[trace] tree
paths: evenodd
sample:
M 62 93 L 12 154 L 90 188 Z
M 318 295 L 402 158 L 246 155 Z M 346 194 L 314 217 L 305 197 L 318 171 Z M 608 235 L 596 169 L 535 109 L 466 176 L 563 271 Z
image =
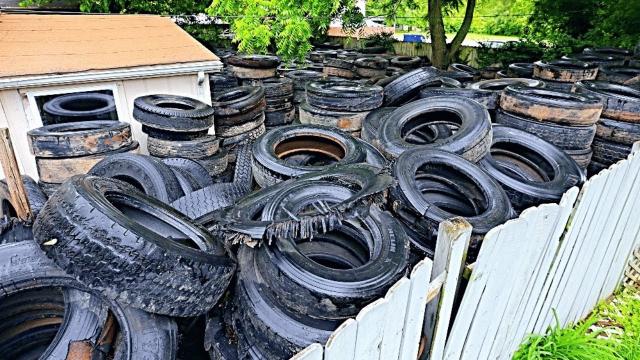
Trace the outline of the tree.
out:
M 274 50 L 284 61 L 303 61 L 305 56 L 312 48 L 311 41 L 323 38 L 333 18 L 340 17 L 345 28 L 353 30 L 363 24 L 363 16 L 355 6 L 353 0 L 215 0 L 207 10 L 210 15 L 219 17 L 223 20 L 229 22 L 234 33 L 234 40 L 238 45 L 238 51 L 245 53 L 266 53 Z

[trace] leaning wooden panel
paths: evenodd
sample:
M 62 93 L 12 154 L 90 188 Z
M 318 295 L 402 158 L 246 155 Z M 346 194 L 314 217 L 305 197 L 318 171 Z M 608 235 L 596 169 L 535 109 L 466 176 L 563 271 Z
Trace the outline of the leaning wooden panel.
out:
M 385 297 L 387 300 L 387 315 L 380 353 L 380 359 L 398 359 L 404 330 L 404 321 L 406 314 L 411 286 L 411 281 L 406 278 L 402 278 L 390 288 Z
M 355 349 L 358 324 L 354 319 L 348 319 L 339 326 L 332 334 L 327 341 L 326 345 L 325 345 L 324 360 L 350 360 L 354 359 L 355 353 Z
M 414 360 L 417 358 L 424 317 L 427 295 L 433 262 L 429 259 L 424 259 L 417 264 L 413 269 L 410 277 L 411 287 L 407 309 L 404 322 L 404 332 L 401 346 L 399 359 L 404 360 Z
M 467 251 L 470 241 L 472 226 L 462 218 L 458 218 L 451 221 L 446 221 L 440 224 L 438 238 L 438 247 L 441 244 L 440 239 L 444 239 L 448 238 L 451 240 L 442 242 L 449 245 L 449 249 L 444 272 L 446 276 L 440 294 L 439 301 L 436 308 L 436 315 L 434 327 L 432 333 L 434 337 L 427 337 L 427 343 L 431 343 L 430 351 L 431 349 L 430 359 L 442 359 L 444 356 L 444 351 L 452 313 L 454 301 L 457 293 L 458 287 L 467 256 Z M 437 302 L 437 298 L 428 304 L 430 305 Z
M 292 357 L 291 356 L 291 360 L 323 360 L 323 346 L 317 343 L 315 343 L 310 345 Z

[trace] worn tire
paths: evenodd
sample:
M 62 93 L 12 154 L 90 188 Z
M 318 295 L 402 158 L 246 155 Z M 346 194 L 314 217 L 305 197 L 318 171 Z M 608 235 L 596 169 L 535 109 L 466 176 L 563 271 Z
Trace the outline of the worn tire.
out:
M 36 217 L 44 205 L 47 200 L 47 196 L 36 182 L 30 177 L 26 175 L 22 175 L 22 180 L 33 216 Z M 17 215 L 6 180 L 4 179 L 0 181 L 0 218 L 9 217 L 17 217 Z
M 213 125 L 214 117 L 214 109 L 210 106 L 198 100 L 186 97 L 173 95 L 149 95 L 139 97 L 134 100 L 134 104 L 133 117 L 145 126 L 156 129 L 175 132 L 195 132 L 208 130 Z
M 622 85 L 599 81 L 586 81 L 584 82 L 577 82 L 574 86 L 574 91 L 578 93 L 584 93 L 592 95 L 602 99 L 603 103 L 603 108 L 602 117 L 617 120 L 629 122 L 640 123 L 640 90 Z
M 263 69 L 269 69 L 278 67 L 282 61 L 276 56 L 268 55 L 235 55 L 227 58 L 227 63 L 231 65 L 250 68 Z
M 222 148 L 215 154 L 209 157 L 197 160 L 206 170 L 210 176 L 216 176 L 222 174 L 227 168 L 230 161 L 229 158 L 229 152 L 226 148 Z
M 386 107 L 402 105 L 402 104 L 418 95 L 420 88 L 432 81 L 434 77 L 440 76 L 438 70 L 434 68 L 420 68 L 400 76 L 396 79 L 384 87 L 384 106 Z
M 578 81 L 589 80 L 595 80 L 598 73 L 598 68 L 597 64 L 590 63 L 577 60 L 557 60 L 549 62 L 541 61 L 534 62 L 534 67 L 533 76 L 540 79 L 561 82 L 574 83 Z
M 27 136 L 32 154 L 38 157 L 66 157 L 83 156 L 112 151 L 131 144 L 132 140 L 130 125 L 123 122 L 103 120 L 105 121 L 87 121 L 57 124 L 44 126 L 28 131 Z
M 586 94 L 581 94 L 537 88 L 530 88 L 519 86 L 509 86 L 503 92 L 500 98 L 500 107 L 507 112 L 542 121 L 575 126 L 591 126 L 596 123 L 602 113 L 603 105 L 602 100 L 594 96 Z
M 309 105 L 319 108 L 329 110 L 357 112 L 369 111 L 378 107 L 382 104 L 383 98 L 383 88 L 379 86 L 366 85 L 353 82 L 345 82 L 318 81 L 308 83 L 306 89 L 307 101 Z
M 639 76 L 640 76 L 640 67 L 624 66 L 619 66 L 605 65 L 601 66 L 598 74 L 597 80 L 606 81 L 613 83 L 620 84 L 624 84 L 628 81 Z
M 598 121 L 597 127 L 596 136 L 601 139 L 612 142 L 628 145 L 633 145 L 635 142 L 640 141 L 640 123 L 632 123 L 619 121 L 603 118 Z
M 96 164 L 87 174 L 101 177 L 117 179 L 128 183 L 148 195 L 165 203 L 169 203 L 184 195 L 179 182 L 175 175 L 168 166 L 159 160 L 150 156 L 134 154 L 119 154 L 108 157 Z
M 192 223 L 172 208 L 136 190 L 128 184 L 112 179 L 78 176 L 65 183 L 48 201 L 34 225 L 34 236 L 47 255 L 60 267 L 90 288 L 100 292 L 108 298 L 153 313 L 174 316 L 197 316 L 209 311 L 219 300 L 231 280 L 235 266 L 222 246 L 209 236 L 206 230 Z M 134 211 L 128 215 L 121 210 L 123 206 Z M 182 243 L 178 239 L 188 239 L 189 245 Z
M 570 156 L 578 165 L 582 170 L 586 170 L 591 162 L 593 152 L 590 147 L 586 149 L 576 150 L 563 150 L 566 154 Z
M 534 65 L 533 63 L 513 63 L 508 66 L 507 72 L 510 76 L 517 77 L 529 78 L 533 77 Z
M 490 117 L 487 109 L 475 101 L 460 97 L 433 97 L 416 101 L 399 108 L 392 113 L 382 122 L 379 132 L 380 148 L 387 158 L 391 159 L 396 158 L 405 151 L 415 147 L 420 147 L 443 150 L 458 154 L 472 162 L 480 160 L 489 150 L 491 142 L 491 126 Z M 436 125 L 443 124 L 442 113 L 449 113 L 449 118 L 443 121 L 447 125 L 451 124 L 458 127 L 457 131 L 450 136 L 437 138 L 432 144 L 416 145 L 407 142 L 403 135 L 404 127 L 412 125 L 412 120 L 420 117 L 421 123 L 412 130 L 422 127 L 429 122 L 424 116 L 429 113 L 435 113 L 439 115 L 434 120 Z
M 362 123 L 361 135 L 362 139 L 372 144 L 378 142 L 378 134 L 380 126 L 384 119 L 397 109 L 396 107 L 383 107 L 374 110 L 368 113 Z
M 621 160 L 626 159 L 631 152 L 631 146 L 629 145 L 621 144 L 608 141 L 596 137 L 592 144 L 593 155 L 591 160 L 608 167 Z
M 525 131 L 543 139 L 562 149 L 568 150 L 572 150 L 589 149 L 596 133 L 596 125 L 581 127 L 563 125 L 549 122 L 544 122 L 531 119 L 509 113 L 500 109 L 496 113 L 495 122 L 499 124 Z
M 183 141 L 170 141 L 148 137 L 147 140 L 147 149 L 150 155 L 152 156 L 164 158 L 171 157 L 180 157 L 190 159 L 198 159 L 208 157 L 216 153 L 219 149 L 219 139 L 214 136 L 208 135 L 198 139 Z
M 42 110 L 51 123 L 60 123 L 82 121 L 109 120 L 113 120 L 116 112 L 115 98 L 111 95 L 100 93 L 72 93 L 58 96 L 44 103 Z
M 299 120 L 301 124 L 326 126 L 348 132 L 353 132 L 361 130 L 363 121 L 369 112 L 368 111 L 358 112 L 339 111 L 317 108 L 305 102 L 299 106 Z
M 203 167 L 198 161 L 182 158 L 163 158 L 162 162 L 170 167 L 175 173 L 177 172 L 181 173 L 184 177 L 188 178 L 190 183 L 195 184 L 194 190 L 196 190 L 214 184 L 213 180 L 206 168 Z M 184 193 L 187 194 L 186 190 Z

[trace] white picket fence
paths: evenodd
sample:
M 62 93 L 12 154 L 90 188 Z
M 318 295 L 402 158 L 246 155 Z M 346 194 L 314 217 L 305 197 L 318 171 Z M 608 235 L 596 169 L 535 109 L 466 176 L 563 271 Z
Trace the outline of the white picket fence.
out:
M 640 218 L 637 214 L 640 204 L 640 157 L 636 147 L 628 159 L 617 164 L 590 179 L 579 192 L 575 188 L 566 193 L 559 205 L 551 204 L 527 210 L 520 217 L 494 229 L 486 236 L 446 345 L 445 359 L 509 359 L 529 333 L 542 333 L 558 319 L 559 325 L 565 326 L 585 318 L 599 301 L 610 296 L 621 282 L 627 262 L 633 251 L 640 243 Z
M 448 334 L 453 305 L 471 232 L 470 226 L 463 220 L 457 219 L 441 223 L 434 261 L 426 259 L 415 266 L 409 278 L 401 279 L 381 298 L 364 308 L 355 319 L 349 319 L 336 330 L 325 345 L 312 344 L 291 359 L 299 360 L 417 359 L 423 327 L 431 340 L 425 346 L 432 360 L 483 359 L 509 359 L 528 334 L 543 332 L 557 320 L 562 327 L 586 317 L 599 301 L 610 296 L 620 283 L 628 260 L 633 250 L 640 245 L 640 216 L 633 216 L 633 211 L 640 208 L 640 147 L 637 143 L 630 157 L 589 180 L 580 191 L 576 188 L 570 189 L 558 204 L 546 204 L 526 210 L 519 217 L 493 229 L 486 235 L 453 325 Z

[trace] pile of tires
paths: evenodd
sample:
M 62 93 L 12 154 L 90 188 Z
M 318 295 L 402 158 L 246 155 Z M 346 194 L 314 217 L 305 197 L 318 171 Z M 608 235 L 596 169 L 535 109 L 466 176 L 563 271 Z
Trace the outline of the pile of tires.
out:
M 534 68 L 533 77 L 541 80 L 545 82 L 546 87 L 558 90 L 570 91 L 574 83 L 578 81 L 595 80 L 598 75 L 599 71 L 598 65 L 594 63 L 577 60 L 555 60 L 550 62 L 542 61 L 538 61 L 534 63 Z
M 520 86 L 510 86 L 505 89 L 500 98 L 500 107 L 496 113 L 496 122 L 503 125 L 519 129 L 535 135 L 549 142 L 563 150 L 575 160 L 583 170 L 590 164 L 592 154 L 591 145 L 596 132 L 596 125 L 603 109 L 603 101 L 594 95 L 541 88 L 531 88 Z
M 137 153 L 139 145 L 132 138 L 130 125 L 122 122 L 107 120 L 99 121 L 86 121 L 63 123 L 43 126 L 29 131 L 27 135 L 31 152 L 35 157 L 40 185 L 47 194 L 51 194 L 65 181 L 75 175 L 85 174 L 96 164 L 102 160 L 114 154 L 123 153 Z
M 114 97 L 110 94 L 98 93 L 71 93 L 57 96 L 45 102 L 42 108 L 43 118 L 43 123 L 48 125 L 53 124 L 84 121 L 107 120 L 117 119 L 117 115 Z
M 247 79 L 250 80 L 270 78 L 275 77 L 277 73 L 277 69 L 281 62 L 279 58 L 275 56 L 265 55 L 234 55 L 227 58 L 227 63 L 232 74 L 237 78 L 243 80 Z
M 296 119 L 300 118 L 299 117 L 299 106 L 305 101 L 306 97 L 306 87 L 309 82 L 320 80 L 323 76 L 322 72 L 315 71 L 311 70 L 295 70 L 297 71 L 292 71 L 285 74 L 285 78 L 286 77 L 292 80 L 294 89 L 293 103 L 294 103 L 296 111 Z
M 586 81 L 575 83 L 574 92 L 581 94 L 586 94 L 600 98 L 604 104 L 602 114 L 596 125 L 596 134 L 592 144 L 593 157 L 589 167 L 589 174 L 593 175 L 610 166 L 620 160 L 624 159 L 630 154 L 633 143 L 640 140 L 640 91 L 633 88 L 617 84 L 599 81 Z
M 383 102 L 383 88 L 379 86 L 363 84 L 349 81 L 315 81 L 307 84 L 306 93 L 306 101 L 300 105 L 299 121 L 303 124 L 329 126 L 349 133 L 359 138 L 363 120 L 369 112 L 381 106 Z
M 222 142 L 222 153 L 228 154 L 228 162 L 235 162 L 235 155 L 238 145 L 246 141 L 253 141 L 265 132 L 265 112 L 267 105 L 265 98 L 265 88 L 258 86 L 241 86 L 219 93 L 212 98 L 212 105 L 215 118 L 215 130 L 216 136 L 220 138 Z
M 149 95 L 136 98 L 134 104 L 133 117 L 142 124 L 142 131 L 148 135 L 147 142 L 147 149 L 150 155 L 159 158 L 170 158 L 179 157 L 197 161 L 208 170 L 211 175 L 221 174 L 227 168 L 227 153 L 220 150 L 220 139 L 208 133 L 214 124 L 214 110 L 211 106 L 195 99 L 180 96 L 160 95 Z
M 264 94 L 266 103 L 266 107 L 264 113 L 265 117 L 264 124 L 267 129 L 290 124 L 295 120 L 296 110 L 294 104 L 294 83 L 290 78 L 284 77 L 276 77 L 262 80 L 252 84 L 256 86 L 261 86 L 264 90 Z

